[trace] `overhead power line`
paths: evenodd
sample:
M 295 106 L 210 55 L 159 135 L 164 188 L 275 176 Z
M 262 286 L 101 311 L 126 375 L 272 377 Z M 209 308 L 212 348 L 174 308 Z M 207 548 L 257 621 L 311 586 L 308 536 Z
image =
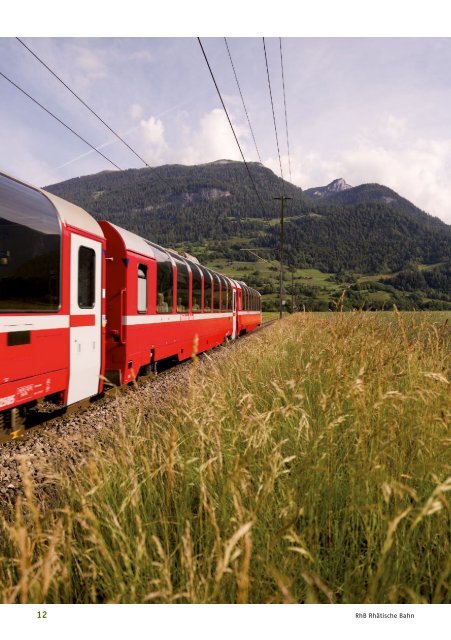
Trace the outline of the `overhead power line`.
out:
M 268 260 L 262 257 L 252 250 L 251 249 L 243 248 L 242 247 L 241 251 L 246 251 L 257 257 L 259 259 L 265 262 L 270 263 L 270 260 Z
M 279 37 L 280 53 L 282 79 L 284 102 L 285 122 L 286 128 L 286 133 L 287 147 L 289 168 L 290 182 L 292 182 L 291 164 L 290 153 L 289 139 L 288 130 L 287 116 L 286 99 L 285 85 L 284 74 L 283 57 L 282 50 L 282 39 Z
M 53 118 L 61 124 L 78 138 L 81 140 L 93 150 L 101 156 L 117 169 L 122 171 L 121 167 L 120 167 L 98 149 L 79 134 L 62 120 L 43 105 L 34 98 L 22 88 L 2 72 L 0 70 L 0 75 L 21 92 L 42 109 Z
M 274 127 L 279 161 L 281 178 L 283 182 L 283 173 L 281 160 L 279 143 L 276 123 L 272 93 L 270 79 L 268 63 L 266 48 L 265 42 L 265 38 L 263 36 L 263 44 L 265 60 L 269 90 L 272 109 Z
M 198 36 L 198 41 L 203 54 L 211 76 L 215 86 L 222 105 L 227 117 L 229 124 L 231 128 L 242 157 L 244 163 L 246 167 L 248 174 L 258 198 L 265 217 L 267 217 L 265 208 L 259 193 L 256 186 L 248 165 L 246 161 L 242 150 L 230 118 L 220 91 L 215 78 L 204 49 L 201 40 Z
M 260 163 L 263 164 L 261 158 L 257 145 L 254 133 L 251 124 L 247 109 L 243 97 L 238 79 L 229 48 L 226 37 L 224 37 L 225 44 L 228 52 L 229 57 L 234 74 L 242 102 L 243 106 L 247 119 L 254 143 Z
M 122 143 L 147 167 L 152 170 L 159 179 L 172 189 L 172 186 L 161 176 L 159 174 L 156 169 L 150 166 L 143 157 L 136 152 L 111 126 L 107 124 L 103 118 L 94 110 L 65 82 L 24 42 L 21 38 L 17 37 L 18 42 L 56 78 L 80 103 L 86 108 Z

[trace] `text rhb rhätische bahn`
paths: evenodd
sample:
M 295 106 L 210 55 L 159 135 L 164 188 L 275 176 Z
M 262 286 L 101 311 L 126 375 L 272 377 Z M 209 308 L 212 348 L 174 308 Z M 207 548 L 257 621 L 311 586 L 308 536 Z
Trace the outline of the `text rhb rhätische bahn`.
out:
M 167 358 L 185 359 L 191 357 L 194 345 L 199 353 L 250 331 L 261 325 L 261 295 L 243 283 L 224 276 L 202 266 L 194 258 L 188 259 L 105 221 L 98 222 L 84 210 L 60 198 L 0 173 L 0 428 L 13 428 L 16 417 L 21 416 L 40 399 L 46 398 L 65 406 L 93 396 L 103 391 L 103 376 L 117 384 L 127 384 L 137 374 L 148 371 L 154 363 Z

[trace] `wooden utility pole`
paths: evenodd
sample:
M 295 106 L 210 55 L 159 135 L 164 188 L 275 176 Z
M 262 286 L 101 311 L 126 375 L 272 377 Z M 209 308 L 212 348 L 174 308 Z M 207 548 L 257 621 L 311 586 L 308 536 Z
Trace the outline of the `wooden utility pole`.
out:
M 280 281 L 279 304 L 279 316 L 281 320 L 283 311 L 283 263 L 284 241 L 284 204 L 286 200 L 293 199 L 284 195 L 280 197 L 274 197 L 273 199 L 281 201 L 280 228 Z
M 294 268 L 291 273 L 292 275 L 291 287 L 292 289 L 292 299 L 291 312 L 294 313 Z

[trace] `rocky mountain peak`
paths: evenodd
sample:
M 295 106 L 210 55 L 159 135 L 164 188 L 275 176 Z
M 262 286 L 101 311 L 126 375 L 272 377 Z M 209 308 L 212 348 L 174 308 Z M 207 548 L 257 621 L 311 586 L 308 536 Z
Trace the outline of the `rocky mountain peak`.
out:
M 325 198 L 334 194 L 353 188 L 352 186 L 347 183 L 343 178 L 339 178 L 332 181 L 332 182 L 325 186 L 318 187 L 307 189 L 304 193 L 308 196 L 315 198 Z
M 339 192 L 352 188 L 352 186 L 346 183 L 346 181 L 342 178 L 338 178 L 340 179 L 336 179 L 326 186 L 325 189 L 330 192 Z

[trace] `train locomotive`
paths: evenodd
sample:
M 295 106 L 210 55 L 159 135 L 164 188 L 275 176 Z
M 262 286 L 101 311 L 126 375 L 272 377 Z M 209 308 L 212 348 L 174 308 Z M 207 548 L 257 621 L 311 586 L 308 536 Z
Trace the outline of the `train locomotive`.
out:
M 171 251 L 106 221 L 98 222 L 83 209 L 41 189 L 29 185 L 4 173 L 0 173 L 0 431 L 14 430 L 25 418 L 29 410 L 45 399 L 64 407 L 95 396 L 103 391 L 105 379 L 115 384 L 128 384 L 138 375 L 148 373 L 158 362 L 169 358 L 181 361 L 192 356 L 194 349 L 198 354 L 253 330 L 261 325 L 261 295 L 243 282 L 232 279 L 203 266 L 194 258 Z

